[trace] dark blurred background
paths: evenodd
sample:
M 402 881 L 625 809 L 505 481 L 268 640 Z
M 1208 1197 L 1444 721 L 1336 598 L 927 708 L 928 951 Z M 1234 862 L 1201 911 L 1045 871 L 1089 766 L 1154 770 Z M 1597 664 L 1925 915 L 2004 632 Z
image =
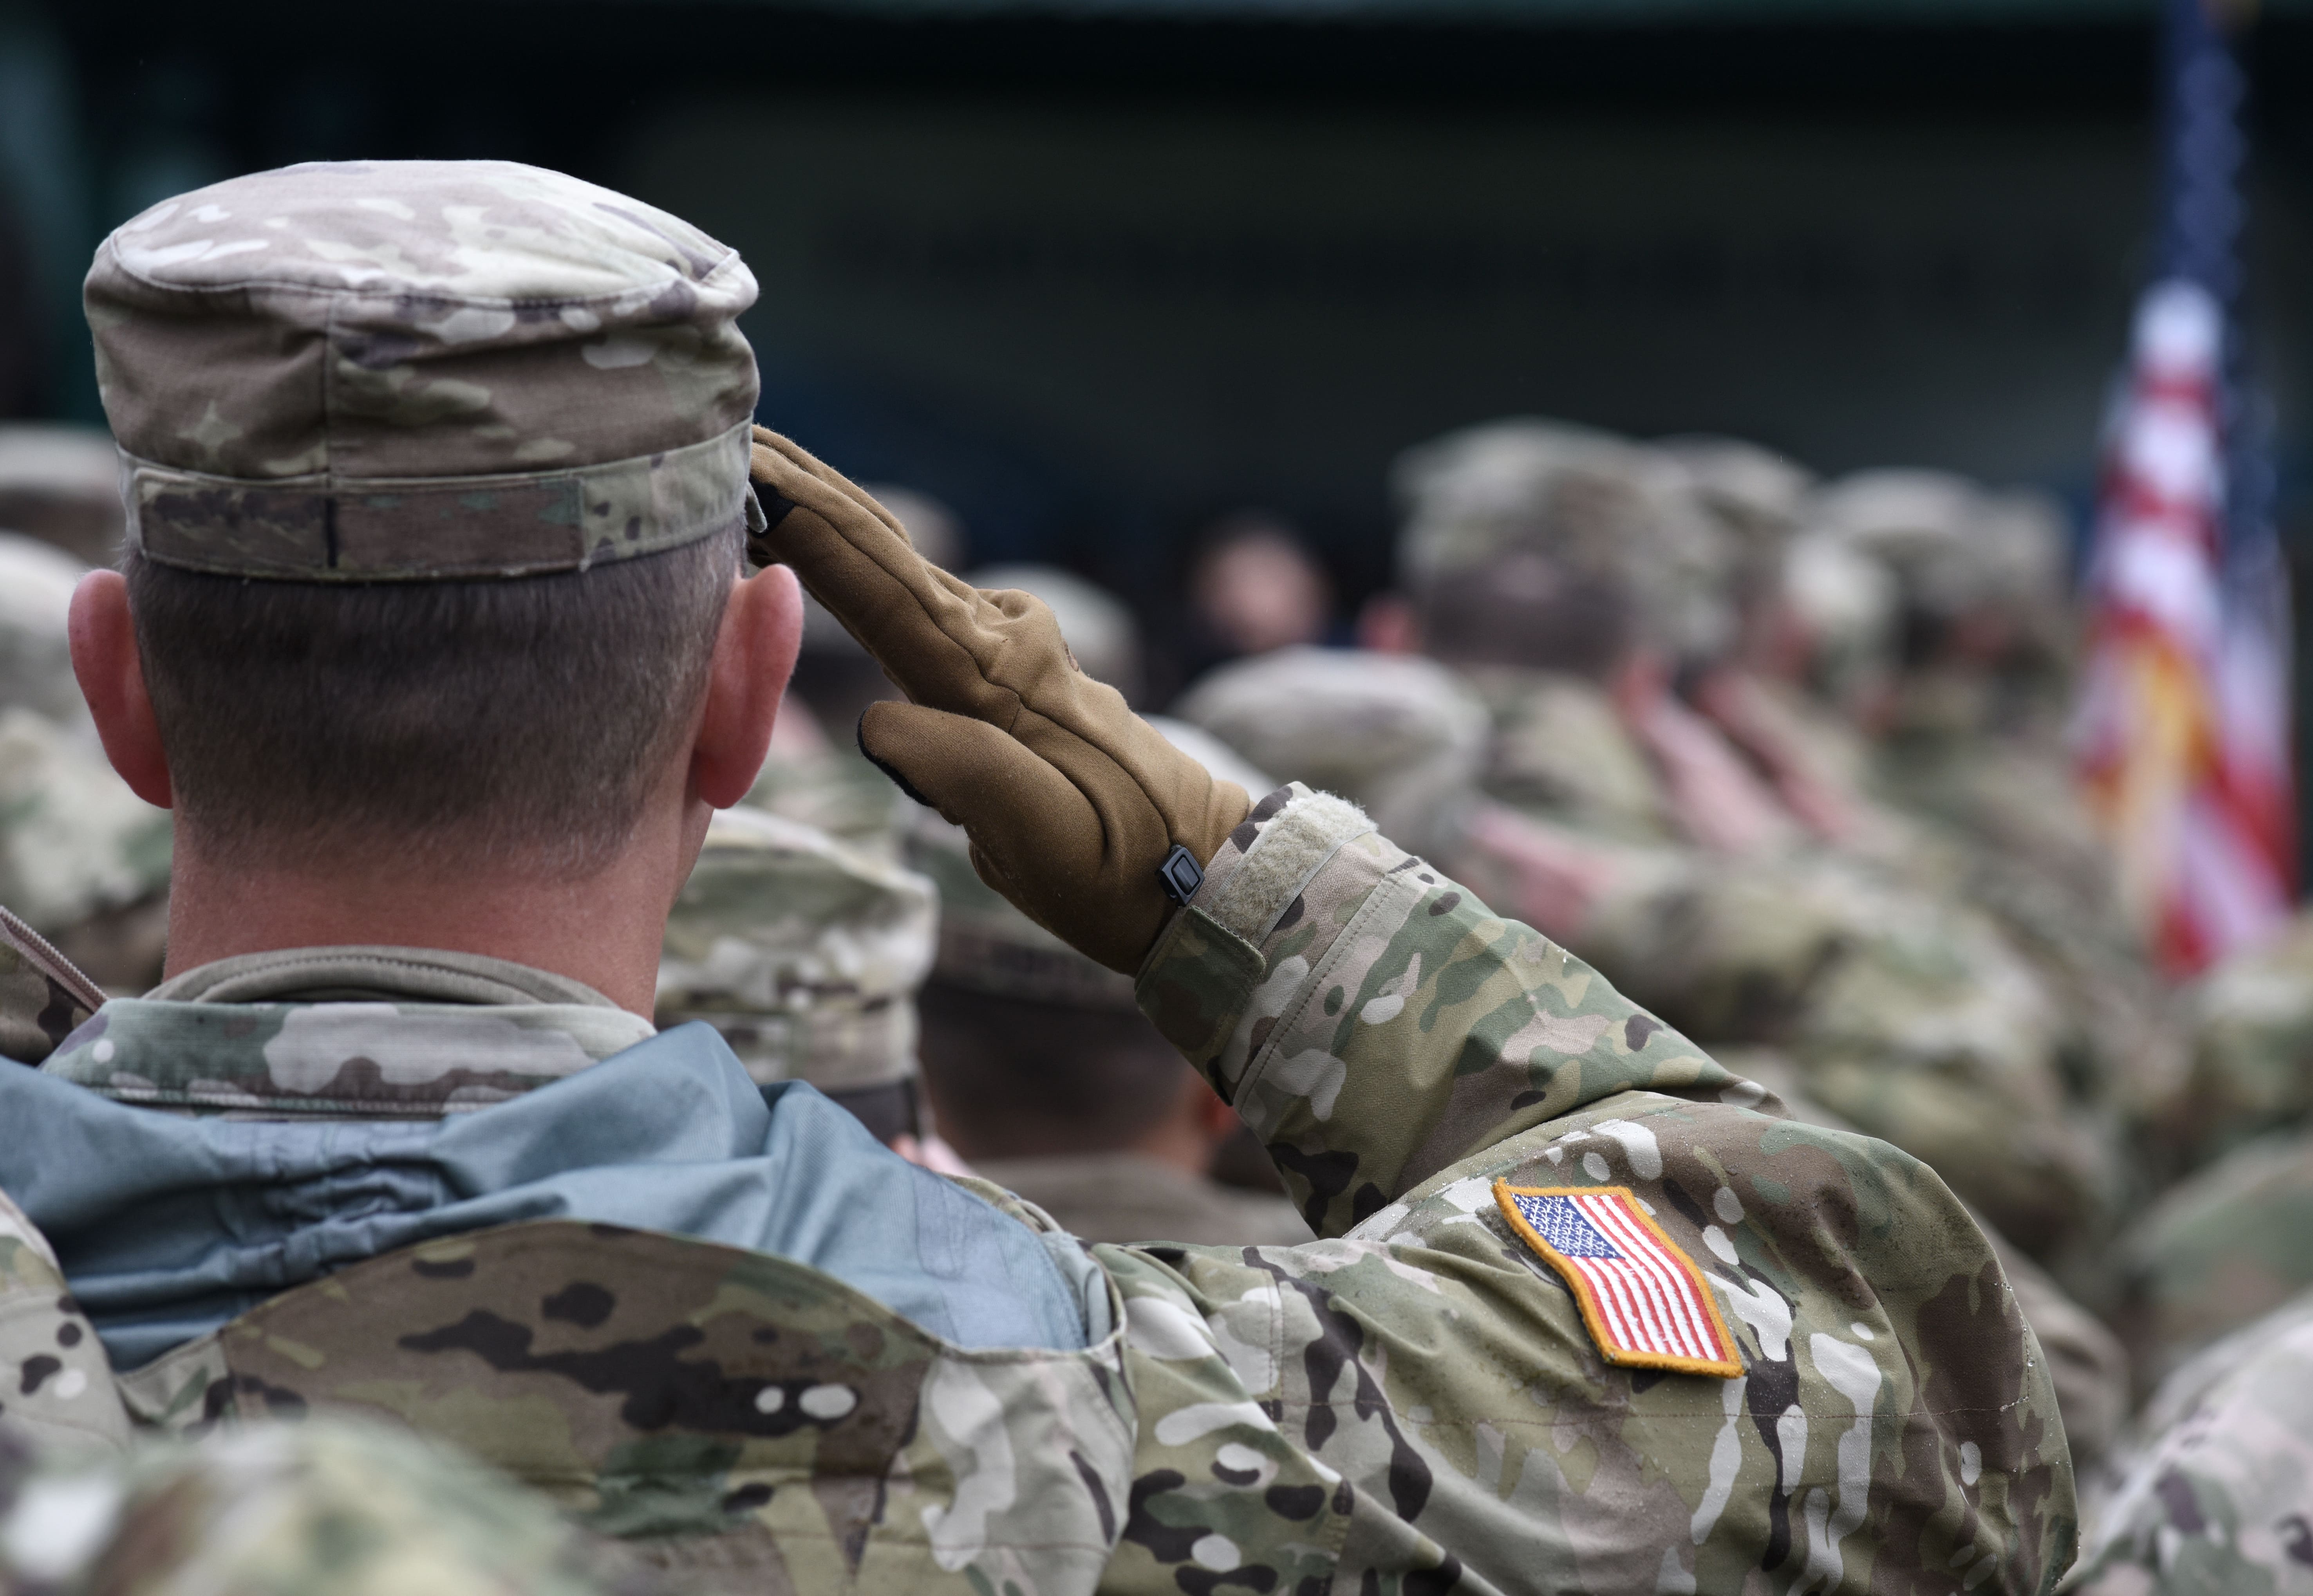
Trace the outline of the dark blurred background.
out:
M 1758 439 L 1825 472 L 1910 462 L 2052 487 L 2086 508 L 2100 421 L 2152 232 L 2154 7 L 2113 0 L 1816 0 L 1812 4 L 1707 0 L 1050 0 L 1046 3 L 409 3 L 386 8 L 0 4 L 0 414 L 97 418 L 76 282 L 101 232 L 160 197 L 231 173 L 315 157 L 492 155 L 551 165 L 638 194 L 741 247 L 764 287 L 748 326 L 764 368 L 763 418 L 863 478 L 919 486 L 960 512 L 974 563 L 1035 558 L 1073 566 L 1155 610 L 1171 601 L 1186 540 L 1221 511 L 1262 506 L 1300 523 L 1350 604 L 1386 579 L 1392 455 L 1456 425 L 1527 411 L 1646 434 L 1702 429 Z M 2252 367 L 2276 405 L 2284 534 L 2301 549 L 2313 336 L 2300 288 L 2313 262 L 2313 4 L 2267 4 L 2244 46 L 2254 83 L 2248 320 Z

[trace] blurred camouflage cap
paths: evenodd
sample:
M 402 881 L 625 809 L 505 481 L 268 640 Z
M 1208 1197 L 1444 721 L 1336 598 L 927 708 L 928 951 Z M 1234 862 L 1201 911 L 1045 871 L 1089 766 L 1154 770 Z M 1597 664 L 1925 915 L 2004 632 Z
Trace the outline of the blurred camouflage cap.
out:
M 1417 594 L 1439 579 L 1524 548 L 1543 554 L 1579 576 L 1612 581 L 1631 595 L 1649 640 L 1677 655 L 1709 654 L 1732 639 L 1735 618 L 1726 592 L 1738 555 L 1733 527 L 1704 506 L 1695 474 L 1672 455 L 1596 429 L 1545 419 L 1521 417 L 1468 428 L 1404 452 L 1393 467 L 1393 484 L 1407 514 L 1396 546 L 1399 577 Z
M 1427 658 L 1298 646 L 1226 665 L 1211 672 L 1174 706 L 1180 716 L 1279 776 L 1349 798 L 1366 809 L 1386 836 L 1416 851 L 1429 849 L 1456 818 L 1455 802 L 1475 790 L 1486 750 L 1491 721 L 1483 704 L 1454 672 Z
M 658 978 L 655 1017 L 662 1028 L 697 1019 L 714 1024 L 759 1084 L 796 1078 L 833 1093 L 893 1084 L 916 1075 L 917 1024 L 913 996 L 931 965 L 938 900 L 931 881 L 914 872 L 871 857 L 799 822 L 742 806 L 715 815 L 700 857 L 669 916 Z
M 1824 487 L 1809 508 L 1809 522 L 1816 534 L 1838 539 L 1883 564 L 1897 578 L 1905 601 L 1932 613 L 1950 615 L 1991 603 L 2027 612 L 2064 604 L 2068 577 L 2069 527 L 2062 505 L 2046 494 L 2025 488 L 1990 493 L 1962 476 L 1936 470 L 1891 469 L 1858 472 Z
M 259 578 L 362 581 L 524 575 L 673 548 L 736 525 L 747 512 L 748 430 L 758 390 L 756 366 L 734 319 L 756 299 L 756 283 L 735 252 L 675 218 L 605 189 L 549 171 L 498 162 L 311 163 L 230 180 L 158 205 L 118 229 L 101 244 L 84 288 L 103 401 L 122 455 L 129 540 L 156 562 Z
M 48 543 L 0 531 L 0 706 L 25 706 L 60 722 L 78 720 L 84 713 L 84 704 L 71 668 L 67 639 L 67 618 L 71 593 L 88 566 Z

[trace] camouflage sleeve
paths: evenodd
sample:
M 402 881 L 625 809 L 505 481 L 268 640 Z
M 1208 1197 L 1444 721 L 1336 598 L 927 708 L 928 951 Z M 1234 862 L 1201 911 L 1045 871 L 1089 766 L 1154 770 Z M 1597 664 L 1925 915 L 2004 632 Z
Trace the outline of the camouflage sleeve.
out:
M 1157 941 L 1138 979 L 1141 1007 L 1262 1138 L 1313 1230 L 1336 1236 L 1453 1162 L 1620 1088 L 1714 1097 L 1737 1078 L 1619 994 L 1584 963 L 1526 925 L 1498 916 L 1472 893 L 1378 835 L 1354 805 L 1295 784 L 1264 798 L 1214 858 L 1195 897 Z
M 1377 1596 L 1486 1596 L 1496 1592 L 2048 1592 L 2071 1559 L 2077 1523 L 2072 1477 L 2045 1364 L 1980 1232 L 1931 1171 L 1881 1143 L 1724 1104 L 1629 1090 L 1497 1144 L 1412 1189 L 1345 1237 L 1296 1248 L 1095 1247 L 1126 1299 L 1128 1362 L 1139 1418 L 1127 1515 L 1104 1592 L 1217 1592 L 1217 1573 L 1254 1592 L 1363 1591 Z M 1623 1187 L 1700 1269 L 1740 1351 L 1737 1378 L 1608 1363 L 1570 1292 L 1504 1223 L 1492 1189 L 1498 1178 L 1516 1187 Z
M 11 1425 L 35 1442 L 72 1452 L 127 1444 L 130 1423 L 94 1330 L 68 1293 L 59 1264 L 47 1240 L 4 1192 L 0 1192 L 0 1425 Z

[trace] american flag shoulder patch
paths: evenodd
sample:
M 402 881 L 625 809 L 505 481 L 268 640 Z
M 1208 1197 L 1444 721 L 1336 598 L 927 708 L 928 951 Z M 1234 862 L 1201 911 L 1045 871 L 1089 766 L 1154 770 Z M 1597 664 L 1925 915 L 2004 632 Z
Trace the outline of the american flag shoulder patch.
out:
M 1626 1187 L 1520 1188 L 1497 1179 L 1493 1188 L 1498 1206 L 1511 1229 L 1561 1277 L 1574 1294 L 1586 1326 L 1605 1358 L 1614 1364 L 1734 1378 L 1745 1372 L 1740 1354 L 1709 1286 L 1692 1260 L 1654 1222 Z

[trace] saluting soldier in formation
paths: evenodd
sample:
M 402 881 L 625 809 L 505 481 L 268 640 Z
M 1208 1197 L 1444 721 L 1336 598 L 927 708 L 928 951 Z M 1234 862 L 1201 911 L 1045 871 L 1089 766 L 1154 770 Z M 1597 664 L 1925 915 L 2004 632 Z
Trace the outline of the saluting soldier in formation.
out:
M 1796 1121 L 1566 951 L 1387 839 L 1354 804 L 1296 784 L 1260 796 L 1214 778 L 1077 669 L 1042 604 L 971 587 L 925 562 L 870 496 L 752 419 L 757 376 L 735 323 L 755 287 L 735 254 L 671 215 L 555 174 L 500 163 L 309 165 L 224 182 L 147 211 L 104 242 L 86 287 L 105 403 L 127 469 L 128 553 L 75 595 L 74 661 L 113 767 L 175 819 L 168 978 L 145 998 L 107 1000 L 27 938 L 0 983 L 47 1052 L 1 1073 L 0 1180 L 56 1262 L 10 1275 L 0 1324 L 7 1413 L 106 1443 L 311 1411 L 365 1415 L 469 1450 L 643 1562 L 720 1589 L 1293 1591 L 2047 1589 L 2073 1548 L 2074 1486 L 2045 1364 L 1983 1234 L 1933 1171 L 1883 1143 Z M 712 821 L 755 784 L 801 629 L 796 573 L 907 696 L 864 715 L 865 750 L 965 834 L 980 877 L 1052 935 L 1133 983 L 1139 1007 L 1261 1136 L 1321 1241 L 1302 1247 L 1082 1246 L 1000 1189 L 909 1164 L 808 1086 L 764 1091 L 711 1025 L 653 1026 L 664 925 Z

